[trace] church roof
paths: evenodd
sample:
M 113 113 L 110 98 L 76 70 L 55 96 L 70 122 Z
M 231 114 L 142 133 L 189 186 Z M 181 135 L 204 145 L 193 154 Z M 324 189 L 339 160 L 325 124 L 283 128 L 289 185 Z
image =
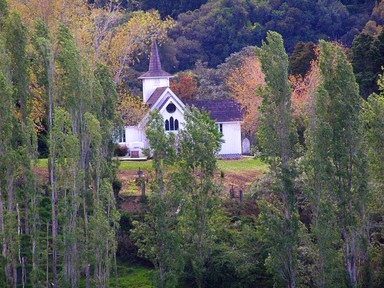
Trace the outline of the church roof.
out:
M 147 101 L 146 103 L 150 106 L 148 107 L 150 107 L 156 103 L 156 102 L 161 96 L 167 88 L 168 87 L 159 87 L 154 90 L 154 91 Z
M 146 78 L 167 77 L 172 77 L 172 75 L 162 70 L 161 65 L 160 59 L 158 51 L 158 47 L 155 39 L 153 39 L 152 42 L 151 53 L 149 66 L 149 70 L 138 78 L 141 79 Z
M 219 122 L 243 121 L 243 115 L 241 109 L 241 105 L 236 102 L 232 100 L 193 100 L 191 101 L 187 101 L 186 105 L 187 104 L 192 107 L 193 105 L 201 111 L 204 107 L 205 110 L 210 112 L 210 118 Z

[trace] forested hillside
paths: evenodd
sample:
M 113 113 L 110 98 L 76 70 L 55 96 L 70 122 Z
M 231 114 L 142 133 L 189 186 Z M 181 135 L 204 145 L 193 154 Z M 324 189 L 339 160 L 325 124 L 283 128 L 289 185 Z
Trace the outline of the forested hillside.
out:
M 124 268 L 138 263 L 152 266 L 153 287 L 384 287 L 384 161 L 383 131 L 384 123 L 384 1 L 294 0 L 123 1 L 43 0 L 0 0 L 0 287 L 123 287 Z M 140 200 L 135 212 L 123 212 L 119 206 L 124 199 L 119 194 L 122 184 L 116 173 L 119 163 L 114 157 L 121 128 L 140 119 L 149 109 L 141 100 L 141 85 L 137 77 L 148 68 L 149 45 L 154 38 L 158 41 L 164 70 L 176 74 L 170 86 L 181 99 L 234 99 L 242 106 L 244 115 L 242 134 L 251 141 L 253 154 L 267 167 L 251 184 L 234 182 L 229 192 L 223 186 L 227 175 L 218 169 L 217 156 L 222 141 L 220 132 L 209 115 L 192 107 L 186 113 L 185 128 L 176 135 L 164 131 L 164 121 L 156 111 L 151 112 L 147 125 L 147 137 L 152 148 L 145 153 L 152 158 L 151 174 L 145 178 L 137 177 L 136 186 L 147 185 L 147 195 Z
M 178 63 L 177 71 L 191 68 L 197 60 L 207 61 L 210 67 L 214 67 L 223 62 L 231 53 L 236 52 L 249 45 L 260 45 L 268 30 L 272 30 L 281 34 L 285 40 L 285 46 L 288 52 L 292 52 L 297 42 L 316 42 L 320 39 L 339 41 L 345 45 L 350 46 L 354 37 L 360 32 L 369 20 L 378 20 L 380 12 L 372 13 L 373 9 L 378 2 L 370 0 L 340 1 L 323 1 L 311 0 L 299 1 L 293 0 L 287 1 L 275 0 L 271 1 L 245 0 L 175 1 L 154 1 L 144 0 L 127 3 L 123 1 L 122 6 L 132 11 L 141 9 L 146 10 L 154 9 L 158 11 L 163 19 L 170 16 L 176 21 L 176 25 L 171 29 L 170 38 L 174 41 L 173 45 L 176 52 Z M 101 1 L 96 4 L 103 7 L 108 4 Z

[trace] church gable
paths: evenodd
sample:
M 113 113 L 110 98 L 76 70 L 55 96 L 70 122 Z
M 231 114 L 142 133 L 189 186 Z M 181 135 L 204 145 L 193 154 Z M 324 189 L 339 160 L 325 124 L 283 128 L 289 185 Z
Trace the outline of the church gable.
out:
M 176 131 L 183 127 L 184 125 L 184 105 L 180 105 L 177 100 L 178 98 L 171 97 L 167 97 L 165 101 L 164 101 L 159 109 L 160 114 L 163 116 L 164 120 L 165 130 L 168 131 Z
M 155 109 L 156 107 L 158 110 L 162 110 L 163 107 L 171 98 L 174 103 L 181 111 L 183 110 L 185 106 L 183 102 L 178 98 L 170 88 L 167 88 L 160 97 L 158 97 L 157 101 L 151 106 L 151 110 Z
M 183 127 L 184 117 L 184 109 L 185 105 L 173 92 L 169 87 L 160 87 L 155 90 L 147 102 L 149 106 L 150 110 L 157 109 L 163 117 L 165 122 L 168 120 L 168 125 L 165 126 L 166 131 L 177 131 L 181 127 Z M 148 119 L 149 114 L 147 114 L 138 126 L 143 130 Z

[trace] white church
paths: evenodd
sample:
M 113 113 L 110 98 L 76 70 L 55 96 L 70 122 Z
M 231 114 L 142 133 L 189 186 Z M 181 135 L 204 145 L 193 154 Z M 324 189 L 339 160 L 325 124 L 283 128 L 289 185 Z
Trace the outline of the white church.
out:
M 183 129 L 184 123 L 184 113 L 189 113 L 184 109 L 185 105 L 194 106 L 200 110 L 203 108 L 210 113 L 211 119 L 215 120 L 218 127 L 222 133 L 224 142 L 222 145 L 219 155 L 224 156 L 236 156 L 242 154 L 241 130 L 241 125 L 243 118 L 240 105 L 232 100 L 202 100 L 190 101 L 183 103 L 173 91 L 169 88 L 170 80 L 173 76 L 162 70 L 156 41 L 152 42 L 149 70 L 138 79 L 142 79 L 143 91 L 143 102 L 148 105 L 150 110 L 158 109 L 164 120 L 164 127 L 167 133 L 178 133 L 178 129 Z M 136 126 L 124 126 L 122 141 L 118 144 L 128 146 L 132 159 L 143 156 L 141 149 L 148 148 L 148 142 L 146 138 L 145 131 L 146 124 L 148 117 L 144 117 Z

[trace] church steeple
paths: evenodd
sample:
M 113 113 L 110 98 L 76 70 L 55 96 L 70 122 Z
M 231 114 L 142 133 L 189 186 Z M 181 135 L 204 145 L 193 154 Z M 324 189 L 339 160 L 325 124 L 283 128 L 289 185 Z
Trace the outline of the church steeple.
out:
M 143 80 L 143 96 L 144 104 L 148 100 L 156 88 L 163 87 L 169 87 L 169 78 L 174 77 L 166 72 L 162 70 L 161 65 L 160 59 L 158 51 L 158 47 L 155 38 L 152 39 L 151 56 L 150 54 L 149 70 L 138 78 Z

